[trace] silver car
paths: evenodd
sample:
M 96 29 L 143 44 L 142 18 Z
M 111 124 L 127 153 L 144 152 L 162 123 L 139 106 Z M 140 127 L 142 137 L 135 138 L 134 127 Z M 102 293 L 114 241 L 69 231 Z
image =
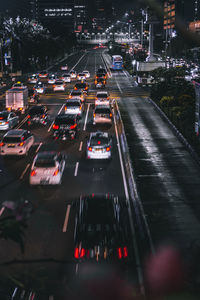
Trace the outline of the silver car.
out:
M 112 113 L 110 107 L 105 105 L 99 105 L 95 107 L 93 115 L 93 123 L 94 125 L 98 123 L 103 123 L 101 124 L 110 123 L 111 125 L 112 121 Z
M 21 129 L 13 129 L 9 131 L 4 135 L 2 140 L 0 144 L 0 154 L 3 155 L 19 155 L 19 156 L 23 155 L 27 155 L 29 150 L 33 144 L 34 142 L 34 136 L 29 131 Z
M 97 131 L 99 132 L 91 133 L 89 139 L 87 143 L 87 147 L 86 154 L 87 159 L 111 159 L 112 141 L 112 139 L 110 135 L 106 132 L 101 132 Z
M 15 126 L 19 123 L 19 117 L 13 112 L 3 111 L 1 112 L 0 113 L 0 130 L 7 130 L 14 127 Z
M 65 156 L 62 154 L 58 154 L 55 152 L 39 152 L 34 159 L 31 169 L 30 175 L 29 179 L 30 185 L 54 185 L 61 184 L 62 178 L 63 173 L 65 168 Z
M 110 103 L 110 99 L 109 94 L 107 91 L 99 91 L 98 93 L 97 91 L 95 102 L 95 106 L 100 105 L 108 105 L 109 107 Z
M 82 116 L 83 110 L 83 105 L 80 99 L 69 99 L 71 100 L 67 100 L 65 106 L 65 114 L 70 114 L 70 115 L 74 114 L 75 115 Z

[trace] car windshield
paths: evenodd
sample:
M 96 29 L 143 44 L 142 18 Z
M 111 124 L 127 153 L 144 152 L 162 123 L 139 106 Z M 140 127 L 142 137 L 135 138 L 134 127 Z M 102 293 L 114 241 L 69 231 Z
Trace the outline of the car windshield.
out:
M 4 137 L 3 140 L 4 143 L 20 143 L 21 142 L 21 138 L 19 137 L 11 137 L 7 136 L 9 137 Z
M 62 81 L 58 81 L 54 83 L 57 85 L 62 85 L 64 83 Z
M 110 110 L 106 108 L 96 108 L 95 113 L 98 114 L 110 114 Z
M 35 108 L 31 108 L 31 110 L 29 112 L 30 115 L 41 114 L 45 113 L 44 112 L 44 109 L 41 107 L 33 107 Z
M 76 107 L 80 106 L 80 103 L 77 101 L 72 102 L 71 100 L 71 102 L 67 102 L 66 105 L 67 107 L 72 106 L 76 106 Z
M 8 113 L 6 112 L 0 112 L 0 120 L 7 120 L 8 116 Z
M 107 94 L 106 93 L 102 94 L 104 93 L 100 94 L 97 94 L 97 98 L 107 98 Z
M 103 146 L 108 145 L 109 141 L 110 140 L 106 137 L 100 136 L 101 137 L 95 136 L 91 138 L 90 143 L 91 146 Z
M 56 166 L 55 161 L 54 159 L 49 159 L 48 157 L 46 158 L 42 157 L 44 158 L 38 158 L 35 163 L 35 167 L 42 168 L 52 168 Z
M 55 124 L 58 125 L 64 124 L 67 125 L 73 125 L 74 123 L 74 119 L 65 117 L 65 116 L 61 117 L 60 117 L 55 120 Z
M 22 84 L 14 84 L 13 87 L 22 87 Z
M 80 92 L 72 92 L 71 95 L 74 96 L 81 96 L 83 94 Z

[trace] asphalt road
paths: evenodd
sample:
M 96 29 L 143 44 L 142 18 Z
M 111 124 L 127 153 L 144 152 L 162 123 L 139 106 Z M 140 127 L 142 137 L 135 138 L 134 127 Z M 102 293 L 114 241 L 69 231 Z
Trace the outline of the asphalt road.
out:
M 55 295 L 55 299 L 62 299 L 61 294 L 66 291 L 70 280 L 76 276 L 77 266 L 73 259 L 74 209 L 71 205 L 74 199 L 78 199 L 81 194 L 100 194 L 113 193 L 126 200 L 125 187 L 114 124 L 110 127 L 102 128 L 113 135 L 113 158 L 111 162 L 87 162 L 85 158 L 86 143 L 89 133 L 99 129 L 92 124 L 92 117 L 94 97 L 96 92 L 94 88 L 93 79 L 96 69 L 105 64 L 110 65 L 110 58 L 100 50 L 93 50 L 86 52 L 82 52 L 69 57 L 66 61 L 70 69 L 75 69 L 78 73 L 85 69 L 90 71 L 91 75 L 89 94 L 86 101 L 84 115 L 80 122 L 80 129 L 77 138 L 71 142 L 59 142 L 52 139 L 51 125 L 56 115 L 62 111 L 68 93 L 73 86 L 74 82 L 67 84 L 66 93 L 52 93 L 50 86 L 46 95 L 41 96 L 41 102 L 47 106 L 50 117 L 47 127 L 30 127 L 35 137 L 35 142 L 28 156 L 24 158 L 0 158 L 1 172 L 0 171 L 1 200 L 15 200 L 22 197 L 31 201 L 34 205 L 34 212 L 29 220 L 25 238 L 25 253 L 21 254 L 19 247 L 10 241 L 0 241 L 0 263 L 15 259 L 35 260 L 56 259 L 63 262 L 59 263 L 48 263 L 40 262 L 33 264 L 16 264 L 1 268 L 1 274 L 17 275 L 19 279 L 24 277 L 42 291 L 47 290 L 49 295 Z M 140 262 L 142 264 L 146 256 L 152 250 L 156 250 L 161 246 L 172 246 L 179 250 L 186 262 L 192 263 L 192 253 L 191 248 L 194 241 L 199 240 L 200 226 L 199 222 L 200 214 L 200 191 L 199 187 L 200 179 L 200 169 L 170 128 L 148 101 L 148 92 L 134 85 L 132 78 L 124 71 L 122 72 L 111 72 L 111 76 L 108 80 L 107 89 L 111 95 L 118 103 L 123 121 L 128 142 L 139 194 L 144 211 L 140 211 L 146 221 L 144 230 L 149 230 L 151 237 L 150 246 L 140 253 Z M 36 153 L 44 150 L 52 150 L 61 151 L 66 154 L 66 165 L 62 185 L 57 187 L 39 187 L 31 188 L 28 182 L 31 164 Z M 139 273 L 136 267 L 132 267 L 138 265 L 135 249 L 132 254 L 134 262 L 131 267 L 132 283 L 138 286 L 144 282 L 138 277 Z M 140 251 L 145 242 L 136 223 L 137 246 Z M 60 71 L 60 66 L 54 66 L 50 71 L 55 72 Z M 134 219 L 134 203 L 131 203 L 132 211 Z M 25 122 L 20 128 L 28 128 Z M 3 211 L 1 217 L 7 212 Z

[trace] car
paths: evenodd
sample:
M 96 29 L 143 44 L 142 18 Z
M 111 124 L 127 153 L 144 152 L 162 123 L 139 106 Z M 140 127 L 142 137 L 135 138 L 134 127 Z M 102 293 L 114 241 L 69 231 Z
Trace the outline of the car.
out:
M 47 110 L 46 106 L 42 105 L 35 105 L 30 108 L 29 113 L 27 117 L 27 122 L 29 126 L 33 124 L 39 124 L 46 125 L 48 117 Z
M 71 82 L 71 78 L 70 74 L 62 74 L 61 79 L 66 83 L 67 82 Z
M 4 135 L 2 140 L 0 144 L 0 154 L 3 155 L 19 155 L 19 156 L 23 155 L 27 155 L 29 150 L 33 144 L 34 142 L 34 138 L 33 134 L 29 131 L 21 129 L 12 129 L 9 131 Z
M 36 74 L 31 75 L 28 79 L 28 82 L 32 84 L 33 84 L 37 83 L 38 79 L 38 75 Z
M 98 131 L 94 133 L 90 133 L 90 135 L 89 139 L 87 143 L 86 156 L 87 159 L 111 159 L 112 143 L 112 139 L 110 135 L 106 132 L 102 132 Z
M 85 100 L 85 93 L 81 90 L 72 90 L 69 95 L 69 99 L 74 99 L 72 98 L 80 99 L 83 103 Z
M 87 78 L 90 78 L 90 72 L 86 70 L 85 70 L 81 73 L 85 74 L 86 79 Z
M 77 262 L 81 264 L 85 262 L 93 262 L 97 263 L 108 262 L 120 267 L 128 265 L 131 258 L 130 230 L 128 222 L 128 218 L 126 204 L 124 200 L 112 194 L 97 195 L 93 194 L 85 196 L 81 195 L 79 200 L 73 203 L 76 205 L 74 240 L 74 257 Z
M 95 106 L 100 105 L 108 105 L 109 107 L 110 103 L 110 100 L 109 93 L 106 91 L 100 91 L 96 93 L 95 104 Z
M 37 83 L 33 88 L 33 90 L 39 94 L 44 94 L 46 90 L 46 87 L 43 82 L 40 81 L 38 82 Z
M 62 65 L 60 69 L 62 70 L 66 70 L 64 71 L 68 70 L 68 65 L 66 64 L 64 65 Z
M 0 114 L 0 130 L 7 130 L 16 126 L 19 122 L 19 117 L 13 112 L 5 111 L 1 111 Z
M 57 78 L 58 77 L 54 74 L 50 74 L 52 75 L 49 75 L 48 80 L 48 84 L 54 84 L 56 82 Z
M 28 87 L 26 86 L 22 83 L 19 81 L 18 82 L 13 84 L 11 89 L 25 89 Z
M 98 69 L 96 73 L 97 76 L 99 76 L 99 78 L 102 77 L 105 79 L 107 78 L 107 72 L 105 68 L 98 68 Z
M 84 81 L 86 78 L 86 74 L 82 73 L 78 73 L 77 78 L 77 80 Z
M 52 127 L 53 131 L 53 137 L 55 137 L 55 139 L 68 140 L 72 140 L 76 137 L 78 125 L 78 119 L 76 115 L 73 115 L 61 114 L 57 116 Z
M 89 87 L 88 83 L 84 82 L 80 83 L 76 83 L 74 87 L 74 90 L 80 90 L 84 92 L 84 93 L 88 93 L 88 89 Z
M 77 75 L 76 71 L 74 70 L 72 70 L 69 72 L 72 79 L 76 79 Z
M 96 89 L 101 88 L 105 88 L 106 84 L 106 80 L 101 78 L 96 78 L 94 82 L 95 86 L 95 88 L 98 88 Z
M 93 115 L 93 123 L 94 125 L 98 123 L 110 123 L 111 125 L 112 121 L 112 113 L 110 107 L 105 105 L 99 105 L 95 107 Z
M 65 112 L 65 114 L 70 114 L 77 115 L 81 117 L 83 112 L 83 105 L 80 99 L 73 98 L 75 99 L 71 99 L 67 100 L 64 108 Z
M 55 84 L 53 86 L 53 91 L 65 91 L 66 85 L 63 81 L 64 80 L 56 80 Z
M 50 152 L 46 151 L 47 152 L 39 152 L 35 157 L 32 164 L 30 174 L 29 181 L 30 185 L 56 185 L 61 184 L 62 180 L 62 176 L 65 168 L 65 157 L 63 154 L 54 152 L 54 151 Z
M 45 70 L 42 71 L 38 74 L 39 78 L 48 78 L 48 74 L 49 75 L 47 71 Z

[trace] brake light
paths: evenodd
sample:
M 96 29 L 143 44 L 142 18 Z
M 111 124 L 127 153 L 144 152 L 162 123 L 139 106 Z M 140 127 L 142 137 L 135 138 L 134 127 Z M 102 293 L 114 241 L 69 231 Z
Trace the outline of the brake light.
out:
M 56 170 L 53 175 L 53 176 L 57 176 L 59 172 L 59 169 L 56 169 Z
M 85 256 L 86 252 L 84 248 L 82 248 L 80 254 L 80 258 Z
M 6 121 L 5 124 L 9 124 L 9 121 Z
M 92 147 L 88 147 L 88 151 L 92 152 L 90 151 L 92 151 Z
M 69 95 L 69 99 L 73 98 L 72 97 L 72 95 Z
M 106 151 L 109 152 L 111 148 L 111 146 L 107 147 L 106 146 Z
M 79 257 L 79 248 L 75 248 L 74 255 L 74 256 L 77 260 Z
M 94 113 L 93 116 L 94 117 L 97 115 Z
M 79 109 L 80 111 L 82 108 L 82 106 L 80 106 Z
M 11 107 L 8 107 L 7 110 L 10 111 L 11 111 Z
M 122 259 L 122 249 L 120 248 L 118 248 L 118 258 L 121 259 Z
M 101 143 L 101 141 L 96 142 L 98 143 L 99 146 Z
M 32 117 L 29 115 L 26 117 L 29 119 Z
M 53 124 L 53 129 L 59 129 L 59 125 Z
M 109 100 L 109 97 L 107 97 L 107 100 Z
M 24 144 L 24 142 L 20 142 L 22 143 L 18 144 L 18 146 L 23 146 Z
M 3 120 L 3 117 L 0 117 L 0 120 Z
M 124 257 L 128 257 L 128 254 L 127 247 L 124 247 L 123 249 L 124 255 Z
M 97 81 L 95 79 L 95 84 L 97 84 Z
M 110 117 L 112 117 L 112 113 L 110 113 Z
M 34 170 L 32 170 L 30 175 L 33 176 L 35 176 L 36 175 L 36 171 Z
M 2 141 L 0 144 L 0 148 L 1 147 L 5 145 Z
M 44 115 L 43 113 L 42 118 L 45 118 L 45 114 Z
M 53 85 L 53 88 L 55 88 L 55 85 Z
M 65 110 L 67 110 L 67 106 L 65 106 Z
M 77 87 L 74 87 L 74 90 L 77 90 Z
M 77 124 L 73 124 L 75 125 L 71 125 L 70 128 L 71 129 L 75 129 L 77 126 Z

